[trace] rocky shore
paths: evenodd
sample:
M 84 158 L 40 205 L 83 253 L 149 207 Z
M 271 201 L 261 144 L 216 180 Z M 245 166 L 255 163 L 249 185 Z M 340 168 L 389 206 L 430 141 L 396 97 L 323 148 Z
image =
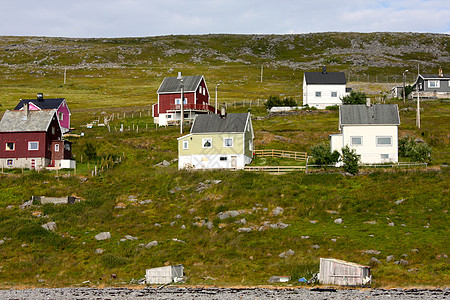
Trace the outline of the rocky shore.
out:
M 385 300 L 434 299 L 450 299 L 450 289 L 362 289 L 334 289 L 330 288 L 316 289 L 308 289 L 304 288 L 292 289 L 256 288 L 213 288 L 175 287 L 134 289 L 126 288 L 113 287 L 104 289 L 90 288 L 59 288 L 51 289 L 41 288 L 16 290 L 18 289 L 4 290 L 0 290 L 0 299 L 58 299 L 62 300 L 71 299 L 173 299 L 181 300 L 186 299 L 215 299 L 219 300 L 226 299 L 252 300 L 256 299 L 260 300 L 269 299 L 298 299 L 319 300 L 328 299 L 343 300 L 354 299 L 358 300 L 367 299 Z

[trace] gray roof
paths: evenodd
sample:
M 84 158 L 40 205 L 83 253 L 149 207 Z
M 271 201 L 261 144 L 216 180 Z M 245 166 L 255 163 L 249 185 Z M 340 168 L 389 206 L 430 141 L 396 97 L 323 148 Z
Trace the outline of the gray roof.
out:
M 229 113 L 223 118 L 218 114 L 203 114 L 197 115 L 195 119 L 191 129 L 191 133 L 213 133 L 234 132 L 232 133 L 240 132 L 244 132 L 249 117 L 249 113 Z
M 167 93 L 181 93 L 181 79 L 177 77 L 166 77 L 161 84 L 157 92 L 158 94 Z M 184 88 L 184 92 L 195 92 L 203 77 L 201 74 L 196 76 L 182 76 Z
M 305 72 L 304 74 L 306 83 L 309 84 L 346 84 L 345 72 L 324 72 L 326 73 L 320 72 Z
M 396 104 L 376 104 L 371 106 L 361 105 L 341 105 L 339 111 L 340 125 L 399 125 L 400 121 L 398 107 Z
M 43 110 L 29 111 L 27 116 L 25 111 L 13 110 L 7 110 L 4 114 L 0 122 L 0 132 L 43 132 L 47 131 L 50 124 L 54 116 L 56 119 L 56 109 L 51 110 Z
M 441 76 L 440 76 L 436 74 L 422 74 L 418 75 L 425 79 L 450 79 L 450 75 L 446 74 L 444 74 Z
M 65 99 L 63 98 L 56 98 L 52 99 L 21 99 L 20 101 L 14 109 L 14 110 L 18 110 L 22 108 L 24 103 L 31 103 L 40 108 L 41 109 L 57 109 Z

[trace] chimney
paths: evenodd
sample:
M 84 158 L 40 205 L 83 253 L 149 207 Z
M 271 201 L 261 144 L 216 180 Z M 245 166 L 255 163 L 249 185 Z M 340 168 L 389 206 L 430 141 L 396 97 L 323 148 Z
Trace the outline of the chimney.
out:
M 441 67 L 440 66 L 438 76 L 441 77 L 443 77 L 443 72 Z
M 178 72 L 178 76 L 177 79 L 182 79 L 182 73 L 180 72 Z
M 371 106 L 371 99 L 370 98 L 366 98 L 366 106 L 369 107 Z
M 322 69 L 322 74 L 327 74 L 327 70 L 325 64 Z
M 223 106 L 222 105 L 220 112 L 220 118 L 225 118 L 227 113 L 226 112 L 226 108 Z
M 29 111 L 29 103 L 25 103 L 24 101 L 23 106 L 23 110 L 25 114 L 25 117 L 28 117 Z
M 43 99 L 43 93 L 37 93 L 37 100 L 39 101 L 43 101 L 44 97 Z

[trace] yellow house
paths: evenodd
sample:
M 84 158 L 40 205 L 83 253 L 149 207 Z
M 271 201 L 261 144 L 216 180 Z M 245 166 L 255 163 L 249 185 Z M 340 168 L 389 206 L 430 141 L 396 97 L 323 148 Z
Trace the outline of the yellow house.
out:
M 213 114 L 197 115 L 191 128 L 190 134 L 178 138 L 178 169 L 185 169 L 190 168 L 197 169 L 242 168 L 247 164 L 251 162 L 253 157 L 253 141 L 254 135 L 250 113 L 232 113 L 228 114 L 223 111 L 219 114 Z

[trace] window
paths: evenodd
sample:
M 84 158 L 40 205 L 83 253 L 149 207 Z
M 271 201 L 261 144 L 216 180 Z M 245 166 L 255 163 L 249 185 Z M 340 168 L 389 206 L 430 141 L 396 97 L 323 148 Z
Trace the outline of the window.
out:
M 179 99 L 175 99 L 175 103 L 176 105 L 180 105 L 181 103 L 181 98 L 177 98 Z M 182 103 L 187 104 L 187 98 L 184 98 L 184 102 Z
M 429 80 L 428 83 L 428 87 L 431 88 L 439 88 L 440 86 L 440 81 L 438 80 Z
M 202 92 L 204 96 L 205 94 L 205 88 L 203 88 L 203 92 Z
M 377 146 L 391 146 L 392 144 L 392 137 L 376 137 L 376 140 Z
M 39 150 L 39 142 L 28 142 L 28 150 Z
M 166 115 L 167 120 L 168 119 L 171 119 L 172 117 L 172 115 L 168 114 L 170 115 Z
M 253 151 L 253 145 L 252 141 L 249 141 L 249 151 Z
M 380 154 L 381 159 L 389 159 L 389 154 Z
M 226 147 L 233 147 L 233 138 L 224 138 L 223 141 L 224 142 L 223 146 Z
M 58 116 L 60 121 L 63 121 L 63 116 L 64 116 L 62 112 L 58 112 Z
M 6 142 L 6 146 L 5 150 L 8 151 L 14 151 L 15 149 L 15 143 L 13 142 Z
M 8 159 L 7 162 L 7 166 L 13 166 L 13 159 Z
M 315 92 L 315 97 L 321 97 L 321 92 Z
M 337 92 L 331 92 L 331 97 L 337 97 Z
M 183 150 L 188 150 L 189 148 L 189 141 L 183 141 Z
M 54 135 L 56 131 L 54 126 L 52 126 L 51 129 L 53 135 Z
M 212 146 L 212 138 L 203 138 L 202 141 L 202 148 L 211 148 Z
M 220 161 L 226 161 L 227 159 L 227 157 L 220 157 Z
M 352 136 L 351 139 L 351 146 L 362 146 L 362 137 L 360 136 Z
M 59 144 L 55 144 L 55 152 L 59 152 L 60 149 L 60 145 Z

